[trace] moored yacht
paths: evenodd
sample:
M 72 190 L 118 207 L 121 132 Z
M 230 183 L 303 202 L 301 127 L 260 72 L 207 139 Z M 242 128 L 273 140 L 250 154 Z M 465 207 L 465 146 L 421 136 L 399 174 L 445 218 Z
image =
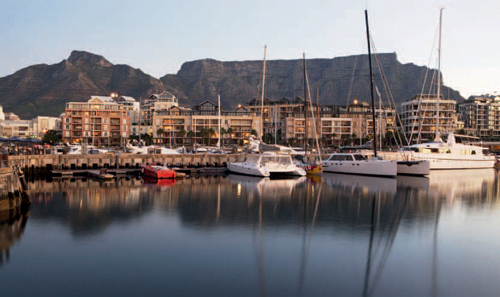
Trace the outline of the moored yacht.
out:
M 249 154 L 244 162 L 230 162 L 227 167 L 230 172 L 248 175 L 265 177 L 281 175 L 305 176 L 307 172 L 293 164 L 292 160 L 290 155 L 272 154 L 273 153 L 268 154 Z
M 488 149 L 478 146 L 456 143 L 455 138 L 453 133 L 449 133 L 448 138 L 446 143 L 440 140 L 439 138 L 433 142 L 408 146 L 403 148 L 403 152 L 416 160 L 428 160 L 430 163 L 430 170 L 463 169 L 470 169 L 493 168 L 496 160 L 495 156 L 489 153 Z
M 367 158 L 359 153 L 336 153 L 330 155 L 328 159 L 322 161 L 323 169 L 324 172 L 341 173 L 347 174 L 368 175 L 387 177 L 395 177 L 397 174 L 397 162 L 395 161 L 382 160 L 375 157 Z

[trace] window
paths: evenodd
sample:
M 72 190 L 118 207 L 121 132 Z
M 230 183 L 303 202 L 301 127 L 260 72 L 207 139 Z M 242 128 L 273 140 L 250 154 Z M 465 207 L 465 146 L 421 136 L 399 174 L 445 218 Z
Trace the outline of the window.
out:
M 366 160 L 365 157 L 364 157 L 361 155 L 353 155 L 355 160 L 358 161 L 362 161 Z

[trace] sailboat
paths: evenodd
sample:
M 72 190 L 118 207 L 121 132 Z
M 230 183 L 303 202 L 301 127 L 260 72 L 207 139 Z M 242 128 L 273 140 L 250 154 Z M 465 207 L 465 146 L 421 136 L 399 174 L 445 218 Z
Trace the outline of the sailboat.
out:
M 307 175 L 319 175 L 323 173 L 323 167 L 321 164 L 321 151 L 317 135 L 317 126 L 314 117 L 314 112 L 311 105 L 311 112 L 313 120 L 315 139 L 319 164 L 310 163 L 306 162 L 306 154 L 302 155 L 295 155 L 294 159 L 294 163 L 301 168 L 305 170 Z M 308 94 L 310 95 L 309 85 L 308 80 L 306 68 L 306 63 L 305 54 L 303 54 L 304 85 L 304 109 L 305 121 L 304 148 L 304 152 L 307 153 L 307 148 L 306 144 L 308 141 L 308 109 L 309 105 Z
M 479 146 L 469 145 L 456 143 L 453 132 L 448 133 L 448 138 L 446 143 L 442 140 L 439 126 L 440 122 L 439 104 L 441 95 L 440 91 L 441 85 L 441 62 L 441 40 L 442 14 L 443 8 L 440 9 L 439 28 L 438 63 L 437 93 L 436 104 L 436 116 L 435 141 L 428 143 L 411 145 L 403 148 L 404 153 L 416 160 L 429 160 L 431 170 L 440 169 L 470 169 L 493 168 L 496 161 L 495 157 L 489 153 L 487 149 Z
M 247 155 L 244 162 L 229 162 L 227 166 L 228 171 L 235 173 L 263 177 L 288 175 L 297 176 L 305 176 L 306 174 L 305 170 L 295 165 L 292 161 L 291 154 L 261 153 L 253 153 Z M 262 135 L 264 130 L 263 119 L 263 110 L 264 94 L 265 78 L 266 56 L 266 47 L 264 47 L 263 73 L 262 96 L 262 104 L 261 119 Z M 258 142 L 260 146 L 263 142 Z
M 368 20 L 368 14 L 365 9 L 365 16 L 367 37 L 370 78 L 371 101 L 372 109 L 372 115 L 374 136 L 373 141 L 373 157 L 369 158 L 365 158 L 361 153 L 337 153 L 331 154 L 327 160 L 322 161 L 323 168 L 324 172 L 344 173 L 348 174 L 367 175 L 371 175 L 387 177 L 395 177 L 397 174 L 397 161 L 392 161 L 379 159 L 377 155 L 377 133 L 375 117 L 374 94 L 373 78 L 371 58 L 371 53 L 370 38 Z

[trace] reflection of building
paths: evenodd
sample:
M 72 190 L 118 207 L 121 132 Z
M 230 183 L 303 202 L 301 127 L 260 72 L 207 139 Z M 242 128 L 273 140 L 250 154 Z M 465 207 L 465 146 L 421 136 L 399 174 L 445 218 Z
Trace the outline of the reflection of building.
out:
M 71 102 L 67 103 L 65 113 L 62 119 L 62 123 L 63 141 L 71 143 L 78 142 L 85 142 L 97 145 L 116 144 L 120 144 L 122 139 L 126 139 L 129 135 L 129 118 L 127 115 L 127 111 L 122 105 L 115 102 L 111 97 L 101 96 L 93 96 L 88 102 Z
M 401 104 L 401 118 L 404 132 L 409 136 L 412 135 L 419 140 L 429 140 L 434 139 L 436 133 L 437 95 L 417 95 L 409 100 Z M 440 132 L 451 132 L 455 131 L 455 117 L 456 109 L 455 111 L 456 100 L 445 99 L 441 94 L 441 98 L 439 101 L 439 124 Z

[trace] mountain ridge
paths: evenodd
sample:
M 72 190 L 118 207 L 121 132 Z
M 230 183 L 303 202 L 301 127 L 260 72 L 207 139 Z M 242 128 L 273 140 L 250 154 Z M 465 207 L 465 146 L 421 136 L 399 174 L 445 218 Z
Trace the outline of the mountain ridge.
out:
M 114 64 L 101 55 L 75 50 L 68 58 L 54 64 L 37 64 L 23 68 L 10 75 L 0 78 L 0 103 L 6 112 L 15 112 L 22 118 L 30 118 L 39 115 L 57 116 L 64 111 L 65 103 L 72 101 L 86 101 L 93 95 L 105 95 L 116 93 L 133 97 L 138 100 L 166 90 L 178 97 L 180 105 L 191 106 L 209 100 L 216 102 L 218 93 L 221 95 L 221 104 L 227 109 L 232 109 L 241 104 L 245 104 L 260 94 L 262 71 L 262 61 L 257 60 L 235 61 L 220 61 L 210 58 L 184 62 L 176 74 L 166 74 L 158 79 L 137 68 L 124 64 Z M 324 104 L 335 104 L 344 105 L 354 98 L 364 101 L 369 101 L 369 80 L 367 55 L 352 55 L 343 57 L 306 59 L 306 61 L 312 96 L 316 101 L 316 90 L 319 90 L 319 103 Z M 426 71 L 433 70 L 410 63 L 403 64 L 398 61 L 396 53 L 383 53 L 374 55 L 374 81 L 377 86 L 383 86 L 377 63 L 383 68 L 396 102 L 400 103 L 421 92 Z M 303 96 L 303 59 L 288 60 L 281 59 L 266 61 L 266 74 L 265 97 L 275 98 Z M 458 91 L 443 86 L 443 94 L 451 93 L 457 100 L 463 99 Z M 428 82 L 424 90 L 430 86 Z

